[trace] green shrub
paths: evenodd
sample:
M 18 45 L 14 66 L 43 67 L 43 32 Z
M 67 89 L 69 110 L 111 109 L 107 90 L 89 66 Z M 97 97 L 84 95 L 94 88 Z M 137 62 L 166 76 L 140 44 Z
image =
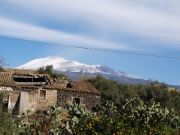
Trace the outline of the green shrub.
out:
M 166 108 L 161 107 L 159 103 L 152 102 L 151 104 L 145 104 L 142 99 L 136 98 L 131 98 L 133 99 L 126 100 L 125 104 L 120 108 L 116 107 L 113 102 L 106 102 L 102 107 L 99 112 L 91 112 L 80 106 L 74 105 L 69 107 L 70 115 L 70 119 L 68 123 L 68 129 L 69 133 L 74 135 L 85 134 L 89 134 L 94 135 L 98 134 L 102 135 L 125 134 L 132 134 L 143 135 L 158 134 L 156 135 L 163 134 L 169 134 L 176 133 L 180 126 L 180 120 L 178 115 L 176 115 L 172 109 L 171 111 Z
M 14 121 L 11 116 L 7 111 L 8 110 L 4 107 L 4 103 L 3 100 L 5 96 L 5 95 L 4 93 L 0 93 L 0 135 L 11 135 L 15 134 L 16 130 L 16 128 L 14 126 Z
M 61 114 L 62 110 L 58 107 L 51 107 L 42 117 L 38 116 L 32 119 L 31 118 L 32 116 L 27 117 L 24 119 L 17 125 L 18 129 L 18 134 L 23 135 L 39 134 L 44 135 L 104 135 L 122 135 L 126 134 L 133 135 L 165 135 L 163 134 L 169 135 L 176 134 L 180 126 L 180 121 L 179 117 L 173 110 L 169 110 L 166 108 L 161 107 L 159 103 L 152 102 L 147 104 L 142 100 L 138 98 L 133 98 L 131 99 L 127 99 L 125 103 L 121 108 L 117 107 L 114 103 L 110 101 L 106 101 L 101 107 L 98 112 L 94 112 L 86 109 L 84 106 L 76 105 L 69 105 L 68 110 L 68 115 L 65 121 Z

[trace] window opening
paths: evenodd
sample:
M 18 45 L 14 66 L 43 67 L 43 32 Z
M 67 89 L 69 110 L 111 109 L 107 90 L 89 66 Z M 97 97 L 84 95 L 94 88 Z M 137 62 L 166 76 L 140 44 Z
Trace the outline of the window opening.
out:
M 46 98 L 46 91 L 44 90 L 40 90 L 40 94 L 39 99 L 41 100 L 45 100 Z

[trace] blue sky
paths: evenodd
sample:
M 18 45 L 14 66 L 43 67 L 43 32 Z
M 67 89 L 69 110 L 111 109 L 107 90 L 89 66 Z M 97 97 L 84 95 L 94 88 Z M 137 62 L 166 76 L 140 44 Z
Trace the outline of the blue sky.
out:
M 180 59 L 172 59 L 130 55 L 120 54 L 109 52 L 102 52 L 87 50 L 65 47 L 64 44 L 68 45 L 110 50 L 114 50 L 161 55 L 180 57 L 180 1 L 178 0 L 123 0 L 78 0 L 74 1 L 70 0 L 56 0 L 52 1 L 46 0 L 0 0 L 0 57 L 4 58 L 7 67 L 15 67 L 23 64 L 33 59 L 50 56 L 60 56 L 67 59 L 79 61 L 88 64 L 102 64 L 113 68 L 116 70 L 124 71 L 131 74 L 147 79 L 152 79 L 174 84 L 180 85 Z

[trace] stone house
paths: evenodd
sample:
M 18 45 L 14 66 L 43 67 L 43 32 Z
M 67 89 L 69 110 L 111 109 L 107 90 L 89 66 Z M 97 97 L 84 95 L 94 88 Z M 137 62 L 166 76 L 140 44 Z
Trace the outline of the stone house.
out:
M 95 88 L 93 85 L 87 82 L 79 81 L 66 81 L 68 80 L 60 81 L 56 81 L 48 75 L 46 74 L 37 74 L 33 71 L 17 70 L 9 70 L 5 72 L 0 72 L 0 92 L 4 92 L 8 93 L 6 99 L 4 100 L 7 107 L 9 111 L 10 111 L 14 114 L 26 113 L 28 111 L 33 112 L 45 110 L 49 107 L 52 106 L 57 105 L 63 107 L 61 108 L 66 108 L 68 103 L 69 104 L 80 104 L 85 106 L 90 109 L 99 104 L 100 102 L 100 94 Z

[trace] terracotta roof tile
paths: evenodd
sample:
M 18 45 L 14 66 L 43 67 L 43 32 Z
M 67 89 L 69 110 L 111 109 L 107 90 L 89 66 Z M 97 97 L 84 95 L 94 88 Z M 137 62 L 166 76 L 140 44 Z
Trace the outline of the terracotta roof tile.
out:
M 68 88 L 68 84 L 66 88 L 68 90 L 72 90 L 82 92 L 93 93 L 100 94 L 100 93 L 94 86 L 94 85 L 88 82 L 80 81 L 73 81 L 75 82 L 70 82 L 69 86 Z
M 52 83 L 49 85 L 44 85 L 43 88 L 50 89 L 56 89 L 60 90 L 66 88 L 66 83 L 52 82 L 54 83 Z
M 6 72 L 0 72 L 0 82 L 13 82 L 12 77 L 12 73 Z
M 39 76 L 43 76 L 39 74 L 27 73 L 23 71 L 24 72 L 20 72 L 18 69 L 19 72 L 0 72 L 0 86 L 6 86 L 15 88 L 19 89 L 18 88 L 22 89 L 23 88 L 36 89 L 40 87 L 44 88 L 45 89 L 51 89 L 64 90 L 68 90 L 81 92 L 92 93 L 100 94 L 100 93 L 94 86 L 94 85 L 88 82 L 84 81 L 66 81 L 68 80 L 62 81 L 55 81 L 48 75 L 43 75 L 47 77 L 47 79 L 48 83 L 45 85 L 43 84 L 40 86 L 33 85 L 33 82 L 32 84 L 22 83 L 17 83 L 12 79 L 13 75 L 26 76 L 34 76 L 38 77 Z

